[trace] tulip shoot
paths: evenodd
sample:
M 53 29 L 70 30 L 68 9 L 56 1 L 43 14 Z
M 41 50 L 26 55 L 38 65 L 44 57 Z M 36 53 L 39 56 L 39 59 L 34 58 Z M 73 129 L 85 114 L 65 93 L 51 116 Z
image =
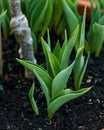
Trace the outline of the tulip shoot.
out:
M 28 69 L 29 69 L 34 73 L 40 84 L 40 87 L 43 92 L 45 96 L 47 105 L 47 109 L 48 117 L 51 118 L 52 118 L 57 110 L 63 105 L 69 101 L 73 100 L 73 99 L 77 98 L 82 95 L 89 91 L 91 88 L 92 87 L 85 88 L 81 88 L 78 90 L 71 90 L 67 84 L 68 83 L 74 67 L 74 69 L 79 67 L 79 65 L 81 65 L 81 68 L 79 69 L 83 69 L 81 73 L 77 72 L 82 76 L 78 75 L 80 79 L 80 83 L 81 82 L 84 74 L 87 62 L 85 66 L 83 61 L 82 63 L 83 58 L 82 55 L 84 48 L 85 47 L 80 47 L 77 52 L 75 59 L 69 64 L 68 62 L 71 55 L 72 49 L 74 48 L 75 42 L 77 38 L 79 31 L 79 26 L 77 26 L 75 30 L 71 36 L 69 40 L 67 37 L 67 35 L 65 32 L 65 39 L 62 47 L 60 46 L 59 41 L 57 43 L 55 47 L 52 52 L 51 45 L 49 34 L 48 35 L 48 44 L 42 37 L 42 44 L 43 50 L 46 60 L 47 64 L 47 68 L 46 70 L 39 65 L 34 64 L 28 61 L 17 59 L 18 62 Z M 37 114 L 37 106 L 35 101 L 33 98 L 33 90 L 34 92 L 33 85 L 30 90 L 32 91 L 31 98 L 30 98 L 33 109 L 36 114 Z M 77 65 L 78 64 L 74 64 L 78 62 L 79 64 Z M 78 71 L 77 69 L 76 71 Z

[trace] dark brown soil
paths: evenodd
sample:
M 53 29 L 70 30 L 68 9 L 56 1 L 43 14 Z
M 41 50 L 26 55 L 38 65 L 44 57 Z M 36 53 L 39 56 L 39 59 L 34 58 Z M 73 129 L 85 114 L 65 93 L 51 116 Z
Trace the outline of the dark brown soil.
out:
M 4 72 L 3 76 L 0 77 L 0 85 L 2 85 L 3 89 L 0 93 L 0 130 L 100 130 L 104 128 L 104 47 L 99 57 L 97 58 L 91 57 L 84 80 L 83 86 L 93 86 L 92 90 L 83 96 L 66 104 L 57 111 L 54 116 L 52 120 L 48 119 L 47 115 L 47 111 L 45 102 L 44 95 L 39 88 L 36 88 L 34 97 L 35 96 L 36 97 L 40 112 L 40 116 L 35 116 L 35 115 L 31 107 L 28 97 L 28 92 L 30 87 L 32 83 L 32 81 L 28 79 L 25 79 L 23 75 L 23 67 L 16 62 L 15 57 L 19 57 L 17 52 L 18 46 L 13 38 L 11 38 L 11 39 L 7 41 L 3 41 L 3 65 Z M 42 55 L 37 55 L 37 59 L 42 59 Z

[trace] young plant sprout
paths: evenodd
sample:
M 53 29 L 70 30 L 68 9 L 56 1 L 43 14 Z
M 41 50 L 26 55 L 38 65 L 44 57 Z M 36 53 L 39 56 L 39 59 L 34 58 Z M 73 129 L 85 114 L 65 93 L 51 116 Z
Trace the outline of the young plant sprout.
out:
M 37 65 L 32 63 L 28 61 L 17 59 L 18 62 L 34 73 L 40 84 L 40 86 L 45 95 L 47 105 L 48 117 L 51 118 L 53 117 L 55 113 L 61 106 L 67 102 L 79 97 L 87 92 L 91 89 L 91 87 L 85 88 L 80 88 L 80 89 L 75 91 L 75 90 L 70 89 L 70 86 L 67 85 L 67 82 L 69 82 L 69 78 L 71 74 L 76 61 L 78 61 L 81 56 L 80 54 L 82 53 L 83 47 L 83 46 L 79 48 L 75 57 L 74 62 L 73 60 L 71 64 L 69 64 L 69 60 L 71 55 L 72 49 L 74 48 L 75 42 L 77 38 L 79 31 L 79 26 L 77 26 L 75 30 L 72 34 L 69 40 L 67 37 L 67 35 L 65 32 L 65 39 L 61 48 L 59 41 L 56 45 L 52 52 L 51 45 L 51 43 L 49 33 L 48 34 L 48 42 L 46 42 L 42 37 L 42 43 L 43 51 L 45 55 L 47 65 L 47 69 L 44 69 L 41 65 Z M 34 83 L 30 89 L 29 96 L 33 109 L 38 116 L 39 112 L 39 111 L 35 101 L 33 97 L 34 89 Z
M 89 0 L 91 1 L 91 23 L 89 29 L 87 30 L 86 39 L 86 43 L 87 43 L 91 53 L 95 53 L 95 56 L 98 57 L 102 48 L 104 40 L 104 14 L 102 10 L 103 3 L 102 2 L 102 1 L 95 0 L 96 4 L 96 9 L 93 5 L 93 0 Z M 63 0 L 63 6 L 65 14 L 69 28 L 69 31 L 72 33 L 75 28 L 78 24 L 81 24 L 81 17 L 78 13 L 77 8 L 76 9 L 72 1 L 68 0 Z

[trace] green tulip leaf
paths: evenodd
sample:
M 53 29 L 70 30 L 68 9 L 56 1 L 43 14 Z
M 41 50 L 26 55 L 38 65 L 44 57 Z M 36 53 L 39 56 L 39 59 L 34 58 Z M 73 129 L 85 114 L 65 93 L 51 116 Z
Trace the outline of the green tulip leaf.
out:
M 40 25 L 45 15 L 47 8 L 48 4 L 48 0 L 40 0 L 37 5 L 35 9 L 33 11 L 31 15 L 30 21 L 30 25 L 32 29 L 32 30 L 35 34 L 39 28 Z
M 84 45 L 85 37 L 85 26 L 86 14 L 86 7 L 84 10 L 83 20 L 82 21 L 81 28 L 80 39 L 80 43 L 79 47 L 82 47 Z
M 56 0 L 54 1 L 55 7 L 53 13 L 53 19 L 52 17 L 53 23 L 51 24 L 55 24 L 54 25 L 55 30 L 60 22 L 61 17 L 63 12 L 62 5 L 62 1 L 58 0 Z
M 1 22 L 5 16 L 7 12 L 8 11 L 5 11 L 1 13 L 0 16 L 0 24 Z
M 51 91 L 51 89 L 52 77 L 46 72 L 48 71 L 46 71 L 41 67 L 38 65 L 28 61 L 22 60 L 21 60 L 17 58 L 16 60 L 21 64 L 28 69 L 33 72 L 33 68 L 35 70 L 45 83 L 49 90 Z
M 52 72 L 51 67 L 49 62 L 48 51 L 51 51 L 50 44 L 49 46 L 50 42 L 48 40 L 48 45 L 46 42 L 43 38 L 41 38 L 42 46 L 45 57 L 47 65 L 47 69 L 50 75 L 52 75 Z M 49 36 L 48 39 L 49 40 Z
M 38 31 L 39 27 L 41 24 L 42 21 L 43 23 L 43 20 L 46 14 L 48 5 L 48 0 L 41 0 L 44 1 L 45 5 L 44 3 L 44 6 L 42 6 L 42 10 L 40 14 L 40 15 L 37 16 L 37 19 L 34 23 L 32 29 L 34 32 L 35 33 Z M 37 10 L 38 12 L 40 11 L 38 10 Z M 41 9 L 40 8 L 40 10 L 41 10 Z M 35 12 L 35 14 L 36 14 L 36 13 Z M 47 18 L 48 20 L 48 17 Z
M 57 58 L 58 60 L 60 56 L 61 47 L 60 46 L 59 40 L 58 40 L 53 51 L 53 53 Z
M 52 17 L 53 8 L 52 7 L 52 1 L 50 0 L 48 0 L 47 11 L 45 12 L 45 16 L 43 20 L 41 26 L 40 24 L 40 29 L 41 31 L 39 35 L 40 35 L 40 37 L 44 35 L 48 27 Z M 42 29 L 41 30 L 41 28 L 42 28 Z
M 30 98 L 31 105 L 33 109 L 37 116 L 38 114 L 39 116 L 39 111 L 35 100 L 33 94 L 34 96 L 34 91 L 35 87 L 34 89 L 34 83 L 33 83 L 29 91 L 29 100 Z
M 48 57 L 51 68 L 52 72 L 52 75 L 55 77 L 60 71 L 60 64 L 56 56 L 52 53 L 48 51 Z
M 62 55 L 61 60 L 61 69 L 63 69 L 67 67 L 68 65 L 68 64 L 72 50 L 75 44 L 78 34 L 79 30 L 79 26 L 77 26 L 77 27 L 73 33 L 72 34 L 70 39 L 64 49 L 62 54 L 60 55 Z
M 79 48 L 79 50 L 77 51 L 76 60 L 75 58 L 75 63 L 73 71 L 74 75 L 74 82 L 75 90 L 81 89 L 80 88 L 81 84 L 86 70 L 88 62 L 90 55 L 89 51 L 88 54 L 86 61 L 85 60 L 83 55 L 84 47 L 83 47 Z
M 83 57 L 84 46 L 80 48 L 79 48 L 77 52 L 77 54 L 75 60 L 75 64 L 73 69 L 74 77 L 74 82 L 75 90 L 78 90 L 80 87 L 79 80 L 82 70 L 84 66 L 84 55 Z
M 62 91 L 59 97 L 58 97 L 54 100 L 48 105 L 48 117 L 51 118 L 52 118 L 55 112 L 63 105 L 69 101 L 73 100 L 73 99 L 77 98 L 82 95 L 89 91 L 91 88 L 91 87 L 87 88 L 84 88 L 77 91 L 73 91 L 69 89 L 66 89 Z
M 35 12 L 33 11 L 37 6 L 37 5 L 39 2 L 39 0 L 31 0 L 30 3 L 29 9 L 27 13 L 27 17 L 30 18 L 28 17 L 32 18 L 30 17 L 33 12 L 33 17 L 35 14 Z
M 61 49 L 60 50 L 59 60 L 61 64 L 62 56 L 64 51 L 66 46 L 67 46 L 68 42 L 67 33 L 65 29 L 65 36 L 63 44 Z
M 50 95 L 51 97 L 49 90 L 41 76 L 35 71 L 35 70 L 34 68 L 33 71 L 38 80 L 41 85 L 41 88 L 45 95 L 47 103 L 47 107 L 48 106 L 51 100 L 51 99 Z M 51 87 L 51 86 L 50 85 L 50 87 Z
M 99 19 L 98 24 L 103 25 L 104 25 L 104 15 Z
M 93 40 L 95 48 L 96 48 L 95 51 L 95 56 L 98 57 L 101 49 L 102 49 L 103 44 L 104 40 L 104 25 L 102 25 L 95 23 L 93 27 L 93 31 L 94 35 L 93 33 L 94 37 L 94 40 Z
M 72 7 L 73 8 L 74 8 L 72 2 L 69 0 L 63 0 L 63 6 L 66 17 L 69 28 L 70 32 L 72 33 L 79 23 L 79 19 L 77 13 L 73 11 Z
M 68 81 L 68 79 L 72 71 L 74 65 L 74 61 L 70 66 L 63 70 L 59 73 L 57 75 L 54 79 L 52 83 L 52 97 L 53 99 L 56 98 L 58 93 L 65 89 L 66 85 L 66 84 Z

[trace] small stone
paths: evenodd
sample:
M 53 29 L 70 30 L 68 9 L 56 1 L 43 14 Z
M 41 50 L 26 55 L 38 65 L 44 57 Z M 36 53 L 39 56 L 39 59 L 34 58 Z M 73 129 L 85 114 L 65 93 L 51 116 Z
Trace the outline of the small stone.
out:
M 100 99 L 96 99 L 97 102 L 100 103 Z
M 32 126 L 32 124 L 33 123 L 29 122 L 29 125 Z
M 91 83 L 91 79 L 87 79 L 86 83 Z
M 7 126 L 7 130 L 11 129 L 11 128 L 8 124 Z
M 38 130 L 42 130 L 42 128 L 38 128 Z

